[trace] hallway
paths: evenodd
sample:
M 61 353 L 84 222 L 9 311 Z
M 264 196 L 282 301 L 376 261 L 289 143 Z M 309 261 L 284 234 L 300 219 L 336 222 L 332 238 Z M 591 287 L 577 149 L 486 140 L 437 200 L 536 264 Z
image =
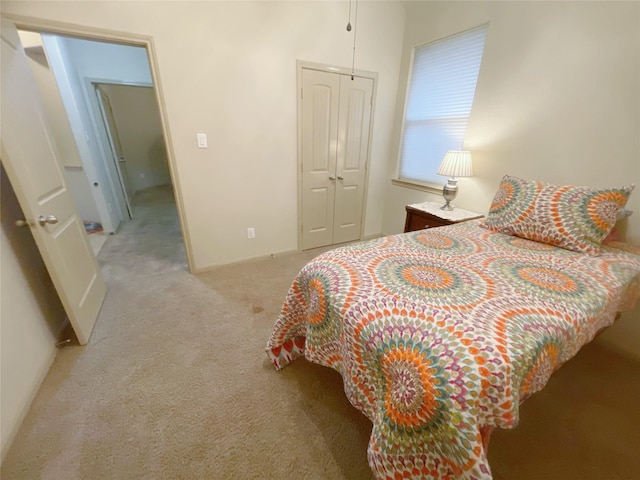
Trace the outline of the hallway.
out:
M 109 286 L 123 274 L 130 275 L 131 270 L 140 275 L 154 274 L 180 270 L 188 271 L 186 256 L 173 191 L 171 185 L 166 185 L 143 190 L 136 193 L 133 204 L 133 219 L 122 223 L 117 233 L 109 236 L 97 257 L 106 281 Z

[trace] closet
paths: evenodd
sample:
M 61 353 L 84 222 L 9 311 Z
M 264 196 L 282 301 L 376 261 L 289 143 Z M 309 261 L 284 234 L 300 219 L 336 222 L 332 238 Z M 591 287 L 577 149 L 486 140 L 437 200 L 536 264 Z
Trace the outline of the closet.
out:
M 301 204 L 301 245 L 303 250 L 361 239 L 366 183 L 366 178 L 373 97 L 374 78 L 319 70 L 302 67 L 299 117 Z

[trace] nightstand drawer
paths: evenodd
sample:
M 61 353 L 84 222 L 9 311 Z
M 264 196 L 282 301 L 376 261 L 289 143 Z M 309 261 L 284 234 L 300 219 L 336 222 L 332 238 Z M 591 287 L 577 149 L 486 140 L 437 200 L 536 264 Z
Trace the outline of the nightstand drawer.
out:
M 405 227 L 405 231 L 414 231 L 429 228 L 437 227 L 447 225 L 447 223 L 439 221 L 435 219 L 424 216 L 420 216 L 415 214 L 408 213 L 408 225 Z

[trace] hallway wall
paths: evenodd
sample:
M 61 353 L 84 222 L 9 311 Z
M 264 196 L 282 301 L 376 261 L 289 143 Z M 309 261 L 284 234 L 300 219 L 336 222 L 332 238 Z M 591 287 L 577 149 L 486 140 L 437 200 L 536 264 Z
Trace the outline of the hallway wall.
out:
M 42 34 L 44 45 L 51 62 L 51 66 L 60 87 L 63 100 L 80 153 L 85 170 L 103 227 L 107 233 L 115 232 L 123 219 L 128 218 L 124 197 L 118 182 L 118 176 L 100 114 L 97 98 L 90 81 L 93 80 L 153 85 L 145 48 L 85 40 L 57 35 Z
M 90 189 L 88 180 L 73 134 L 56 79 L 50 67 L 44 48 L 42 36 L 35 32 L 19 31 L 20 40 L 24 47 L 28 62 L 34 77 L 35 82 L 42 99 L 44 112 L 48 120 L 48 124 L 51 130 L 53 148 L 56 153 L 56 158 L 63 169 L 65 178 L 72 194 L 81 218 L 88 221 L 100 221 L 100 215 Z

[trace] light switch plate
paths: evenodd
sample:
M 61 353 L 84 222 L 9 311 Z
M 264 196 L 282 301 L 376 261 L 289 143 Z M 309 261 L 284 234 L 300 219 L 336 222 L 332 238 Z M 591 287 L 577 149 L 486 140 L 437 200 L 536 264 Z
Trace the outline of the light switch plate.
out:
M 197 144 L 198 148 L 208 148 L 207 139 L 207 137 L 205 133 L 198 133 L 196 134 L 197 138 Z

